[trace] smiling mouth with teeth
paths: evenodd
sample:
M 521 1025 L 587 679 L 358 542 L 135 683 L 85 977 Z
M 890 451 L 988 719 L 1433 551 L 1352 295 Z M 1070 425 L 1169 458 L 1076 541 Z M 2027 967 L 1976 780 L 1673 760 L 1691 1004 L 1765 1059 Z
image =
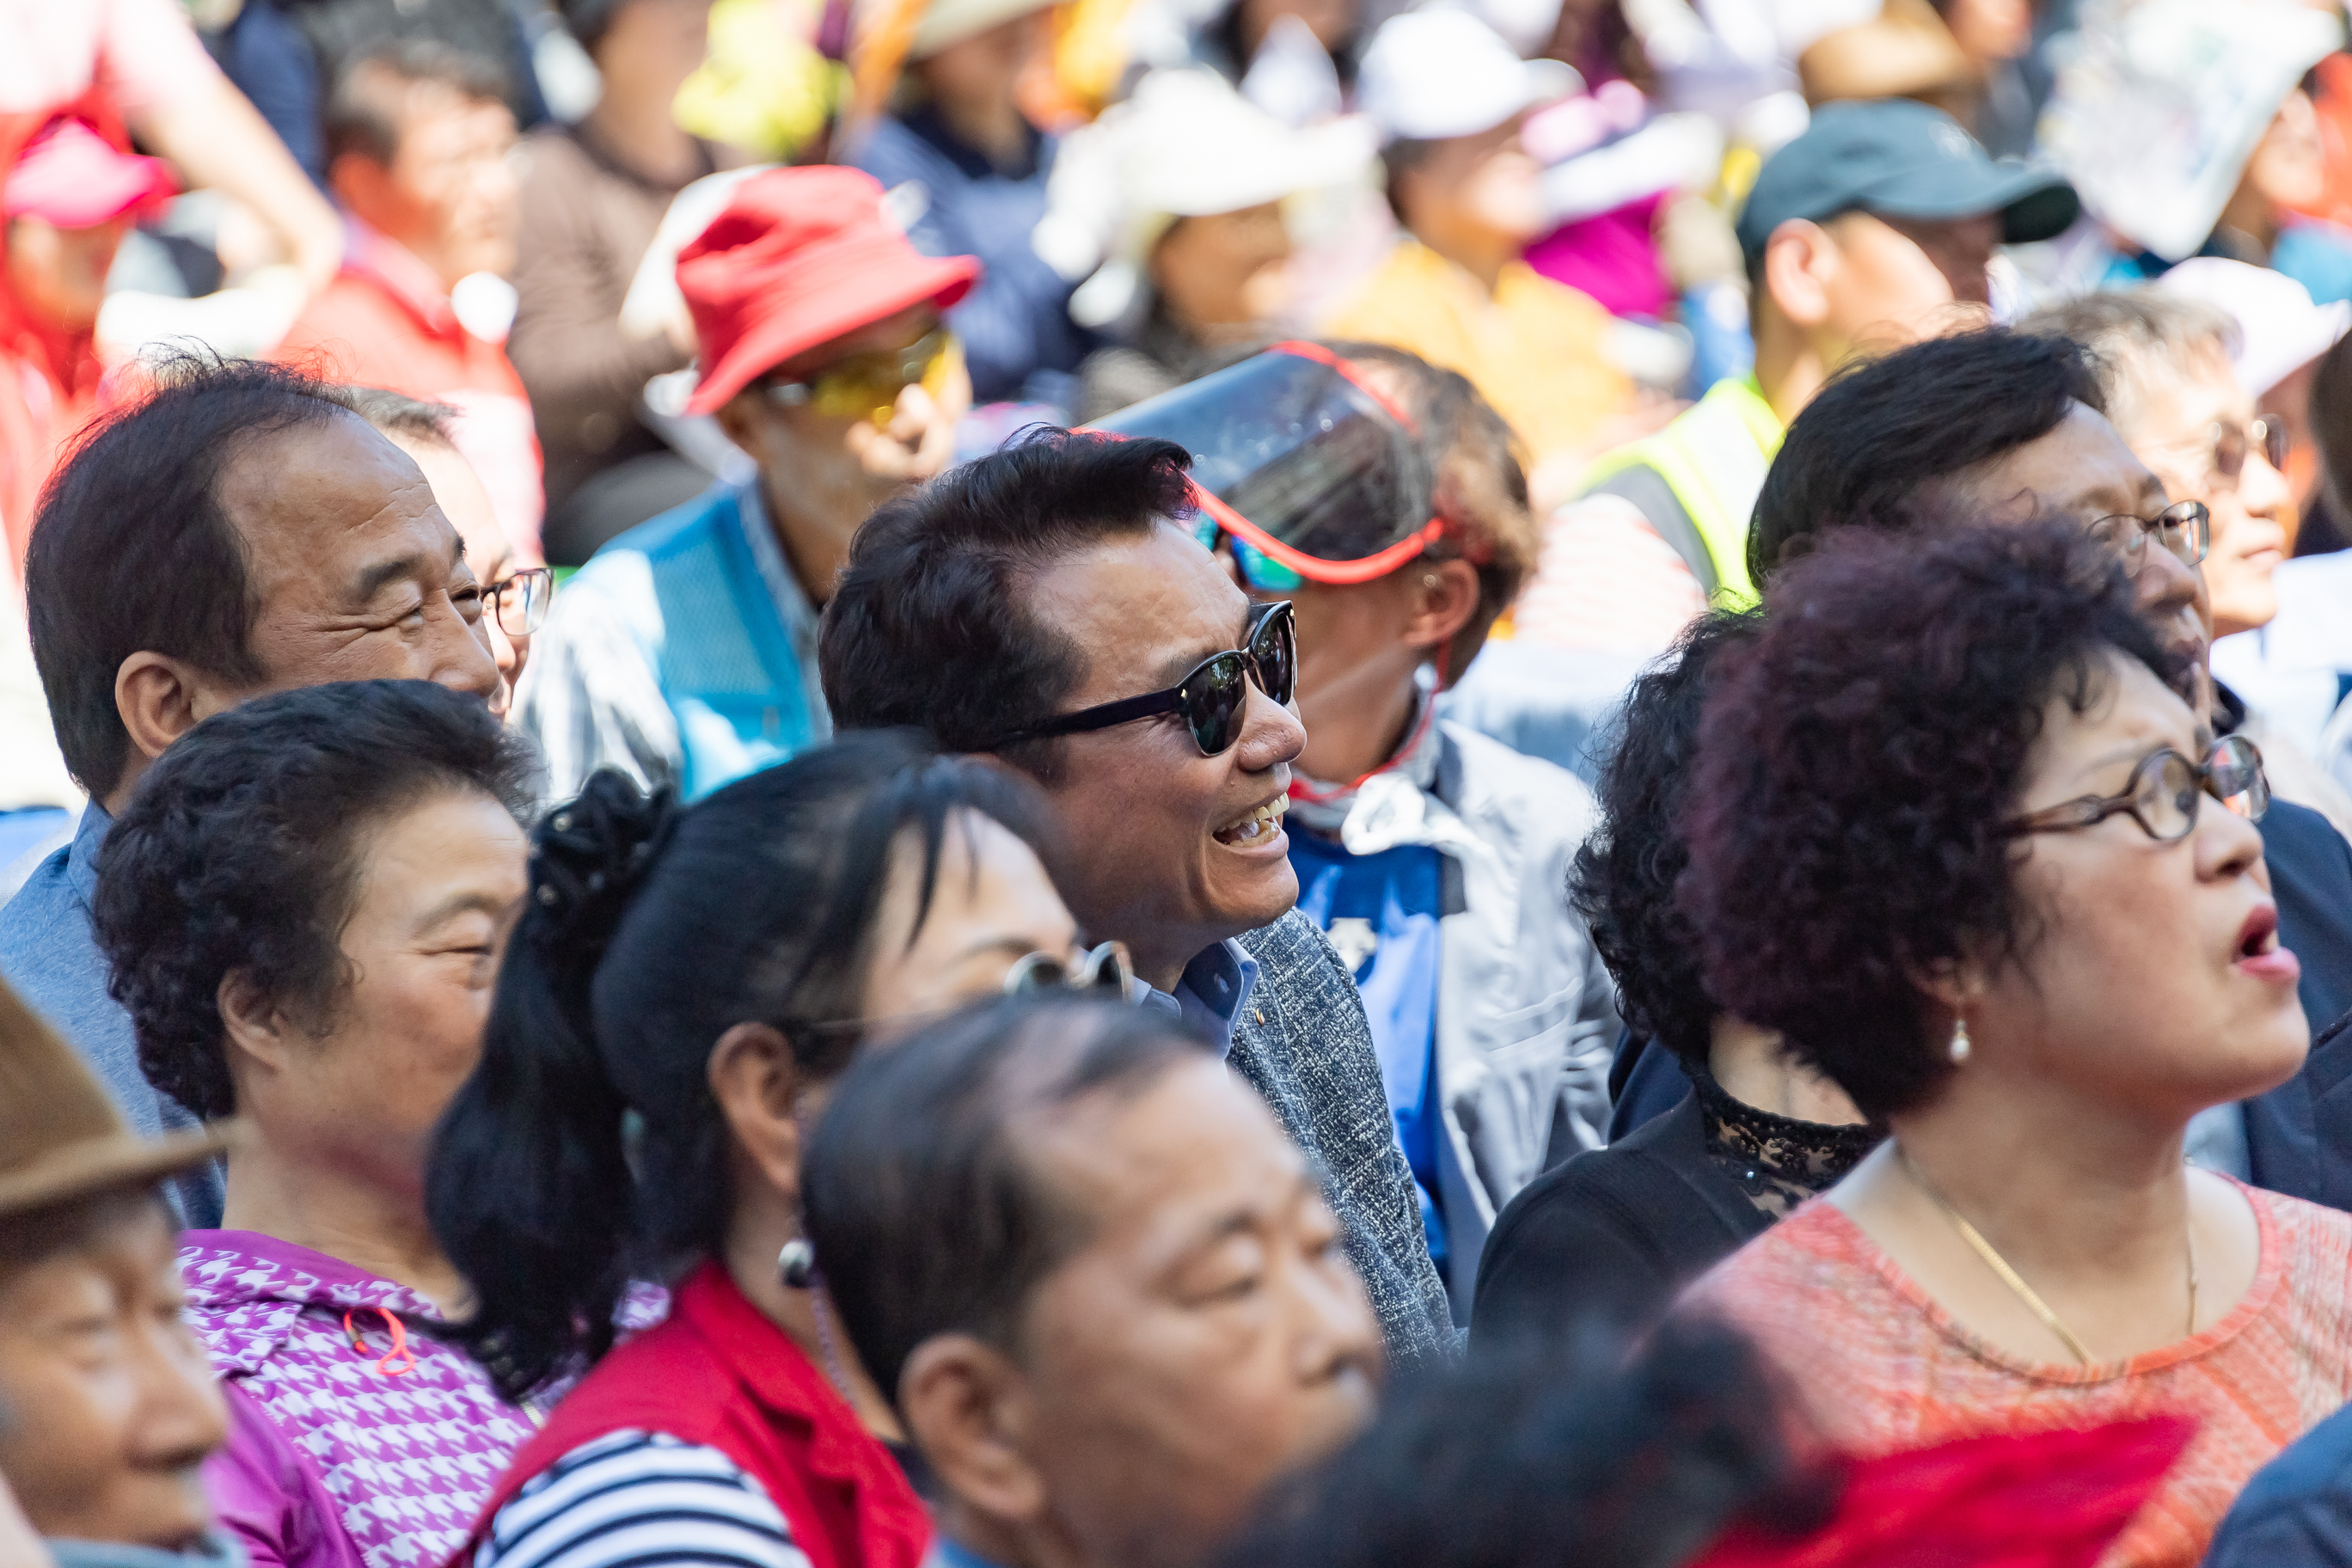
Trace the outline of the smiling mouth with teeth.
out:
M 1219 843 L 1236 847 L 1252 847 L 1264 844 L 1279 832 L 1288 804 L 1286 796 L 1277 796 L 1275 800 L 1260 806 L 1238 820 L 1216 831 L 1213 836 Z

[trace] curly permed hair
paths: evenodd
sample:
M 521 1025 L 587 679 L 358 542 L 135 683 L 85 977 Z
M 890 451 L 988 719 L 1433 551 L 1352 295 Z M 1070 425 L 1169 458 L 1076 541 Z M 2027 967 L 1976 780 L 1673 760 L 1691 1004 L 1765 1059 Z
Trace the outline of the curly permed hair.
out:
M 1683 633 L 1670 654 L 1642 672 L 1612 723 L 1612 740 L 1595 787 L 1601 820 L 1576 854 L 1570 878 L 1570 902 L 1586 921 L 1596 948 L 1616 984 L 1620 1012 L 1637 1037 L 1652 1036 L 1686 1062 L 1704 1066 L 1717 1012 L 1701 973 L 1696 931 L 1675 900 L 1675 883 L 1689 861 L 1677 820 L 1691 775 L 1707 679 L 1718 656 L 1752 639 L 1762 628 L 1759 613 L 1727 610 L 1709 614 Z
M 339 941 L 361 887 L 360 840 L 368 829 L 415 802 L 445 793 L 480 792 L 521 818 L 531 802 L 535 761 L 528 743 L 508 732 L 479 700 L 423 680 L 333 683 L 265 696 L 206 720 L 173 745 L 146 774 L 105 841 L 93 907 L 94 932 L 112 968 L 109 992 L 131 1015 L 141 1067 L 151 1084 L 207 1121 L 236 1110 L 216 997 L 224 977 L 237 969 L 314 1032 L 328 1027 L 350 974 Z
M 1927 540 L 1841 529 L 1783 574 L 1760 637 L 1722 658 L 1708 689 L 1684 827 L 1691 858 L 1678 891 L 1695 924 L 1708 987 L 1729 1011 L 1781 1032 L 1874 1121 L 1923 1104 L 1952 1068 L 1928 1035 L 1926 998 L 1914 978 L 1971 951 L 2014 955 L 2032 941 L 2032 911 L 2020 906 L 2012 880 L 2019 846 L 2000 826 L 2012 813 L 2050 701 L 2085 712 L 2107 693 L 2109 659 L 2137 660 L 2170 683 L 2176 662 L 2134 607 L 2131 585 L 2119 565 L 2074 525 L 2040 523 L 2021 528 L 1967 528 Z

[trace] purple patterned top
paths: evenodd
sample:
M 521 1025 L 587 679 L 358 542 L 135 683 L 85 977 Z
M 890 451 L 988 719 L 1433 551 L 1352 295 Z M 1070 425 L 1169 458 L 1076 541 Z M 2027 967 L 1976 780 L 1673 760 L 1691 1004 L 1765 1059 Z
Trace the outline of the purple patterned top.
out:
M 533 1430 L 531 1417 L 501 1401 L 481 1369 L 463 1350 L 436 1339 L 438 1310 L 413 1290 L 307 1248 L 250 1231 L 184 1232 L 180 1261 L 189 1298 L 187 1316 L 223 1379 L 269 1419 L 234 1422 L 230 1443 L 207 1464 L 205 1478 L 224 1522 L 236 1532 L 258 1568 L 436 1568 L 458 1547 L 515 1447 Z M 407 1358 L 395 1355 L 387 1312 L 400 1319 Z M 355 1351 L 345 1313 L 365 1349 Z

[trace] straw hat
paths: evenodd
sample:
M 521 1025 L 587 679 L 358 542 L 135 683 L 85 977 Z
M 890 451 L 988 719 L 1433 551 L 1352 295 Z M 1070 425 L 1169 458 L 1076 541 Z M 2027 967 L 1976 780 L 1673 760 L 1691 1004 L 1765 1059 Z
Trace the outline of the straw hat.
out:
M 133 1134 L 100 1083 L 71 1048 L 6 986 L 0 984 L 0 1218 L 122 1186 L 153 1181 L 192 1168 L 226 1151 L 234 1138 L 235 1124 L 227 1121 L 151 1140 Z

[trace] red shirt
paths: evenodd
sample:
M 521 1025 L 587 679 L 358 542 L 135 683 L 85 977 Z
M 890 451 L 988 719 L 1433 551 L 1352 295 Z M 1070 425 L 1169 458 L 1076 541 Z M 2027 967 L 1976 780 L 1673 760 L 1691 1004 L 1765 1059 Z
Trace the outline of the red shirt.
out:
M 6 573 L 21 596 L 23 566 L 39 498 L 65 449 L 89 422 L 125 393 L 121 377 L 109 378 L 100 365 L 92 331 L 62 330 L 38 318 L 15 293 L 0 272 L 0 524 L 8 552 Z M 118 149 L 128 149 L 129 140 L 103 89 L 92 89 L 76 101 L 19 113 L 0 113 L 0 184 L 27 144 L 59 116 L 79 117 Z
M 475 336 L 463 326 L 437 277 L 406 247 L 352 219 L 341 273 L 305 310 L 272 358 L 310 366 L 336 381 L 392 390 L 417 398 L 450 404 L 464 412 L 453 433 L 455 443 L 479 474 L 518 559 L 527 563 L 541 560 L 539 538 L 544 499 L 541 453 L 524 385 L 499 344 Z
M 929 1516 L 895 1461 L 789 1337 L 744 1297 L 720 1264 L 701 1265 L 677 1289 L 667 1321 L 610 1353 L 561 1402 L 542 1430 L 521 1448 L 476 1521 L 473 1535 L 449 1561 L 450 1568 L 470 1565 L 495 1515 L 534 1477 L 585 1444 L 623 1429 L 656 1432 L 719 1450 L 761 1485 L 788 1524 L 793 1542 L 814 1568 L 919 1568 L 930 1537 Z

